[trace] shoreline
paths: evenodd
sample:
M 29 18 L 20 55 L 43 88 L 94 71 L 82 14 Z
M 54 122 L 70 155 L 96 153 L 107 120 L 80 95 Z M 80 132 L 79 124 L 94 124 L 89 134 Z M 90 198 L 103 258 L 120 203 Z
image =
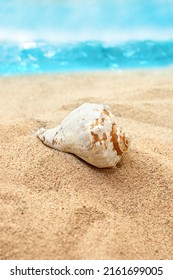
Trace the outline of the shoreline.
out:
M 135 73 L 144 72 L 142 73 L 149 72 L 157 73 L 164 72 L 168 72 L 173 71 L 173 65 L 164 66 L 151 67 L 141 68 L 135 67 L 131 68 L 127 68 L 107 69 L 100 69 L 76 70 L 66 70 L 57 72 L 31 73 L 26 73 L 20 74 L 22 73 L 16 74 L 0 74 L 0 79 L 5 78 L 10 78 L 15 77 L 13 78 L 22 77 L 34 77 L 39 76 L 37 77 L 46 76 L 56 76 L 83 75 L 107 74 L 130 73 Z

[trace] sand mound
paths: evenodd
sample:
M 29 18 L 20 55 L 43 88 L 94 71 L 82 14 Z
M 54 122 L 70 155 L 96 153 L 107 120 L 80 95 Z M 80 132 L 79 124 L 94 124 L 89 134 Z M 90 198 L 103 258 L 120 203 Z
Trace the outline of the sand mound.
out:
M 161 71 L 145 71 L 117 73 L 105 73 L 36 76 L 5 78 L 0 78 L 0 102 L 1 106 L 0 117 L 0 206 L 0 259 L 173 259 L 173 231 L 173 174 L 173 88 L 172 69 Z M 49 127 L 56 125 L 73 109 L 84 102 L 108 103 L 117 117 L 124 130 L 128 131 L 131 138 L 131 146 L 129 151 L 115 168 L 100 170 L 89 165 L 75 156 L 53 150 L 43 145 L 34 135 L 35 131 L 42 126 Z

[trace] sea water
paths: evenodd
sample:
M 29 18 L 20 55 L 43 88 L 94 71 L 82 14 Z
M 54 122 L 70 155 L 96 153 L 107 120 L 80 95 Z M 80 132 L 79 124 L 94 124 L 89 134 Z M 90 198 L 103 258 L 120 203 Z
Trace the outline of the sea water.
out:
M 0 0 L 0 75 L 38 73 L 63 72 L 70 71 L 113 70 L 118 70 L 136 68 L 148 68 L 165 67 L 173 64 L 173 1 L 169 0 L 152 0 L 148 1 L 140 0 L 88 0 L 84 1 L 74 0 L 12 0 L 6 1 Z
M 87 41 L 79 43 L 53 44 L 46 42 L 34 42 L 19 44 L 7 44 L 0 45 L 0 74 L 4 75 L 13 74 L 36 73 L 63 72 L 66 71 L 105 70 L 137 68 L 161 67 L 173 64 L 173 41 L 160 42 L 152 41 L 130 41 L 123 43 L 109 45 L 103 42 L 91 41 Z

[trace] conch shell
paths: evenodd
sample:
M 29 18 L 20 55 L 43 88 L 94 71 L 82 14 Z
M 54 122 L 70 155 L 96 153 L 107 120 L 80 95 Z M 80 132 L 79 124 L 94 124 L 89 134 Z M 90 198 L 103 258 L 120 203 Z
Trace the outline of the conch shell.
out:
M 61 123 L 61 124 L 54 128 L 48 129 L 40 128 L 36 133 L 37 137 L 46 145 L 57 150 L 74 154 L 76 155 L 90 164 L 99 168 L 103 168 L 115 166 L 121 158 L 123 153 L 128 149 L 129 140 L 127 136 L 120 126 L 118 126 L 114 116 L 111 112 L 109 106 L 100 104 L 85 103 L 74 110 L 68 115 L 65 118 Z

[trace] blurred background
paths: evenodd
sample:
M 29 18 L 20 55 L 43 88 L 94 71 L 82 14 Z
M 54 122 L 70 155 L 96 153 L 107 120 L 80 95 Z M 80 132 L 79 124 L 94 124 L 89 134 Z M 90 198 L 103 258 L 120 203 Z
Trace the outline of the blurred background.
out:
M 0 0 L 0 74 L 6 75 L 11 74 L 57 72 L 64 71 L 113 69 L 157 67 L 172 65 L 173 61 L 173 0 L 88 0 L 84 1 L 74 0 Z

